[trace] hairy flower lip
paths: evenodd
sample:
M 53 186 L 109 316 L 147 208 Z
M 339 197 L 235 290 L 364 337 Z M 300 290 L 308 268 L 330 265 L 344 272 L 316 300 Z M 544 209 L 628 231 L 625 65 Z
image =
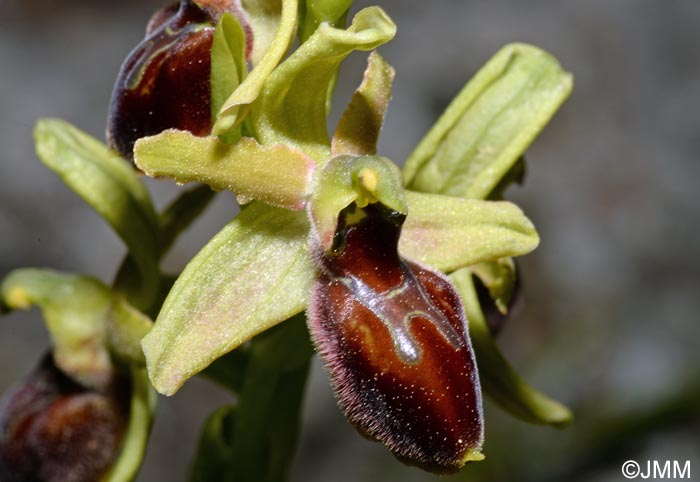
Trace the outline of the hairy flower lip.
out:
M 327 369 L 340 406 L 351 423 L 366 437 L 384 443 L 400 461 L 437 473 L 452 473 L 462 467 L 466 461 L 482 459 L 483 427 L 479 381 L 460 298 L 446 277 L 432 270 L 400 258 L 397 248 L 403 217 L 375 202 L 362 209 L 351 206 L 341 213 L 333 249 L 330 254 L 323 251 L 318 242 L 311 244 L 319 274 L 310 295 L 308 322 L 313 341 Z
M 120 451 L 129 413 L 129 400 L 131 388 L 127 377 L 116 377 L 110 387 L 104 391 L 88 390 L 70 379 L 59 370 L 49 353 L 27 378 L 4 394 L 0 402 L 0 475 L 8 477 L 12 480 L 32 480 L 90 482 L 99 479 L 116 459 Z
M 216 21 L 224 13 L 229 12 L 235 15 L 243 26 L 246 36 L 246 52 L 248 56 L 252 49 L 252 32 L 237 1 L 230 0 L 208 1 L 181 0 L 178 7 L 170 5 L 155 12 L 148 24 L 145 38 L 131 52 L 123 62 L 112 93 L 108 116 L 107 137 L 109 145 L 127 159 L 133 160 L 133 149 L 135 141 L 142 137 L 157 134 L 169 128 L 187 130 L 198 136 L 208 135 L 212 126 L 211 114 L 210 57 Z

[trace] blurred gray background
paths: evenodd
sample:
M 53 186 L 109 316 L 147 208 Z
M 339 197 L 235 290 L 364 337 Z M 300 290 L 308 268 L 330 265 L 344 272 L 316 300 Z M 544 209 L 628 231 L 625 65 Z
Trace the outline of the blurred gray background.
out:
M 525 186 L 508 191 L 535 223 L 543 240 L 538 250 L 521 260 L 526 305 L 504 330 L 499 342 L 509 359 L 531 383 L 575 408 L 577 421 L 566 431 L 526 425 L 486 402 L 486 461 L 468 467 L 453 480 L 534 481 L 619 481 L 624 460 L 691 460 L 693 477 L 700 471 L 700 209 L 696 186 L 700 180 L 700 3 L 696 0 L 618 0 L 558 1 L 485 0 L 377 1 L 400 26 L 396 39 L 380 50 L 397 70 L 395 88 L 380 146 L 380 153 L 401 163 L 451 99 L 480 66 L 505 43 L 524 40 L 552 52 L 575 77 L 574 94 L 528 151 L 529 170 Z M 102 138 L 111 88 L 122 59 L 141 40 L 147 19 L 158 1 L 0 0 L 0 277 L 15 267 L 38 266 L 88 273 L 109 281 L 125 250 L 107 226 L 35 158 L 31 134 L 37 116 L 59 116 Z M 401 465 L 381 446 L 361 438 L 338 411 L 322 368 L 316 363 L 307 394 L 302 441 L 293 472 L 294 481 L 428 481 L 435 477 Z M 185 481 L 201 422 L 212 409 L 228 401 L 227 395 L 203 380 L 192 380 L 172 399 L 161 398 L 154 434 L 139 481 Z M 48 342 L 37 312 L 13 314 L 0 320 L 0 392 L 32 369 Z M 165 264 L 179 270 L 236 211 L 234 198 L 224 193 L 180 241 Z M 361 78 L 365 56 L 355 54 L 344 67 L 335 116 Z M 172 182 L 147 182 L 160 207 L 178 192 Z

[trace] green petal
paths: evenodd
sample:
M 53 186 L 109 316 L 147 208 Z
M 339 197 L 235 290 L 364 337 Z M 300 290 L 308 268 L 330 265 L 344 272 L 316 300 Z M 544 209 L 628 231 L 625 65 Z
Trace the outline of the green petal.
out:
M 463 269 L 449 275 L 464 302 L 466 315 L 469 322 L 469 330 L 479 369 L 482 388 L 503 408 L 518 417 L 528 422 L 563 427 L 571 422 L 572 414 L 568 408 L 531 387 L 515 372 L 500 352 L 491 335 L 480 307 L 473 283 L 471 270 Z
M 394 77 L 394 69 L 374 50 L 369 56 L 368 63 L 362 83 L 354 94 L 350 103 L 340 120 L 332 140 L 332 156 L 345 154 L 354 155 L 376 155 L 376 148 L 379 135 L 391 95 L 392 81 Z
M 241 3 L 252 32 L 253 40 L 253 47 L 250 59 L 253 66 L 258 65 L 264 58 L 264 56 L 271 47 L 280 29 L 283 13 L 283 4 L 282 0 L 242 0 Z M 288 5 L 288 12 L 291 12 L 292 5 Z
M 99 141 L 61 120 L 43 119 L 36 124 L 34 134 L 38 156 L 47 166 L 58 174 L 64 182 L 102 216 L 125 242 L 139 269 L 141 282 L 127 286 L 129 299 L 141 308 L 149 307 L 158 291 L 159 273 L 157 264 L 159 240 L 158 221 L 148 193 L 131 166 L 112 152 Z
M 212 130 L 213 135 L 221 136 L 238 126 L 248 112 L 250 105 L 258 96 L 267 78 L 279 63 L 293 41 L 296 28 L 298 0 L 282 0 L 281 15 L 276 33 L 274 38 L 267 48 L 263 57 L 256 65 L 240 86 L 234 91 L 224 103 L 220 110 Z M 251 23 L 255 33 L 258 20 L 265 22 L 266 20 L 251 15 Z M 264 3 L 273 5 L 273 1 Z M 254 44 L 259 41 L 254 38 Z M 265 5 L 260 5 L 261 9 Z M 258 52 L 254 50 L 254 55 Z
M 271 74 L 267 80 L 261 95 L 254 105 L 252 114 L 253 128 L 257 138 L 264 144 L 283 144 L 292 146 L 306 153 L 319 162 L 325 162 L 330 156 L 330 144 L 326 123 L 326 100 L 330 82 L 343 59 L 354 50 L 371 50 L 388 41 L 395 35 L 396 27 L 386 14 L 378 7 L 371 7 L 358 12 L 348 30 L 336 29 L 327 24 L 321 24 L 314 34 Z
M 416 191 L 439 193 L 472 198 L 486 198 L 499 183 L 568 96 L 572 87 L 572 76 L 562 70 L 556 59 L 538 48 L 524 44 L 512 44 L 505 47 L 492 58 L 465 87 L 450 105 L 436 124 L 420 143 L 407 161 L 404 171 L 406 186 Z
M 168 177 L 179 183 L 200 182 L 210 185 L 215 190 L 231 190 L 239 197 L 239 201 L 248 202 L 252 199 L 257 199 L 271 205 L 292 209 L 304 208 L 308 182 L 316 163 L 306 155 L 283 145 L 260 146 L 253 138 L 242 138 L 234 145 L 224 144 L 215 137 L 197 137 L 186 131 L 168 130 L 158 135 L 139 139 L 134 148 L 134 162 L 148 175 L 154 177 Z
M 303 310 L 306 303 L 308 288 L 314 277 L 314 270 L 307 253 L 306 240 L 309 227 L 304 213 L 275 208 L 258 203 L 252 203 L 214 237 L 187 266 L 171 290 L 162 308 L 154 327 L 142 342 L 148 365 L 149 375 L 156 389 L 163 394 L 171 395 L 189 378 L 203 369 L 218 357 L 232 350 L 255 335 Z
M 397 166 L 387 159 L 379 156 L 338 156 L 330 160 L 317 177 L 310 205 L 310 211 L 315 235 L 325 250 L 331 249 L 340 211 L 355 201 L 360 208 L 374 202 L 379 202 L 396 211 L 405 214 L 408 210 L 401 182 L 401 173 Z
M 226 13 L 221 16 L 217 24 L 213 39 L 211 51 L 211 73 L 210 77 L 211 89 L 211 108 L 212 120 L 216 121 L 216 116 L 226 100 L 245 78 L 247 74 L 246 53 L 246 40 L 243 28 L 234 15 Z M 226 142 L 233 143 L 240 135 L 240 130 L 235 130 L 226 137 Z
M 408 216 L 404 225 L 399 245 L 400 253 L 409 259 L 424 263 L 436 269 L 447 272 L 466 266 L 503 257 L 523 255 L 535 249 L 540 240 L 533 225 L 516 205 L 503 201 L 487 201 L 405 191 L 406 199 L 408 203 Z
M 157 395 L 151 386 L 145 368 L 131 367 L 132 395 L 130 404 L 129 421 L 119 457 L 106 474 L 101 478 L 99 482 L 121 482 L 134 480 L 142 464 L 146 449 L 153 421 L 157 399 Z

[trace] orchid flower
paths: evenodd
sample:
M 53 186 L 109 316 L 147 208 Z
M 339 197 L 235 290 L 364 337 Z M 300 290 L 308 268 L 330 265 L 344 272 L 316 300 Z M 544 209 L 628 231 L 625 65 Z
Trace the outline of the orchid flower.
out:
M 397 27 L 379 6 L 362 9 L 345 29 L 350 0 L 232 2 L 181 0 L 179 8 L 168 7 L 153 17 L 145 39 L 124 63 L 113 96 L 108 137 L 112 146 L 148 176 L 233 191 L 242 209 L 191 261 L 174 283 L 158 311 L 159 294 L 166 283 L 157 264 L 178 231 L 177 215 L 189 220 L 206 202 L 187 197 L 159 217 L 135 173 L 99 142 L 61 121 L 41 120 L 36 129 L 38 155 L 103 216 L 124 239 L 131 253 L 118 273 L 114 291 L 125 294 L 136 309 L 158 314 L 155 323 L 141 341 L 149 379 L 158 392 L 171 396 L 191 377 L 203 371 L 243 394 L 238 412 L 253 413 L 247 390 L 261 394 L 258 403 L 270 403 L 311 357 L 306 332 L 297 329 L 301 314 L 305 312 L 309 335 L 325 366 L 342 410 L 362 435 L 383 442 L 400 461 L 444 474 L 483 458 L 482 390 L 511 413 L 531 422 L 563 426 L 572 418 L 567 408 L 528 386 L 501 356 L 486 322 L 473 280 L 483 284 L 499 313 L 507 314 L 517 280 L 513 258 L 533 251 L 540 241 L 534 226 L 517 206 L 502 199 L 503 190 L 523 173 L 523 152 L 569 94 L 572 79 L 549 54 L 527 44 L 512 44 L 502 49 L 469 82 L 406 161 L 403 169 L 376 151 L 395 72 L 375 49 L 393 38 Z M 371 51 L 363 80 L 330 137 L 327 123 L 336 76 L 342 61 L 353 51 Z M 221 372 L 219 362 L 238 355 L 260 361 L 256 384 L 239 381 L 236 369 Z M 76 166 L 93 169 L 94 179 L 82 184 Z M 96 183 L 119 203 L 107 204 L 96 192 Z M 237 435 L 231 452 L 245 452 L 244 441 Z M 210 66 L 189 74 L 193 58 Z M 303 380 L 295 386 L 292 406 L 299 403 Z M 213 414 L 212 427 L 234 412 Z M 243 434 L 252 419 L 234 426 Z M 298 33 L 301 44 L 287 56 Z M 192 45 L 190 57 L 176 57 Z M 264 424 L 289 423 L 273 417 Z

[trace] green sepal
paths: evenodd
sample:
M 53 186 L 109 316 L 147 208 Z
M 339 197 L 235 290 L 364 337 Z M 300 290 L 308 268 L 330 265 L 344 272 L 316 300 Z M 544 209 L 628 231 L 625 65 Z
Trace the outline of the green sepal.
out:
M 524 44 L 510 44 L 499 51 L 476 75 L 455 98 L 435 125 L 419 144 L 406 162 L 404 173 L 406 187 L 417 191 L 438 193 L 471 198 L 487 198 L 568 96 L 572 87 L 572 75 L 562 70 L 555 58 L 538 48 Z
M 145 358 L 141 346 L 141 339 L 150 331 L 154 322 L 147 316 L 132 306 L 120 294 L 112 294 L 112 303 L 106 319 L 107 339 L 109 349 L 115 357 L 125 363 L 145 368 Z
M 527 422 L 551 425 L 562 429 L 571 422 L 573 416 L 568 408 L 528 385 L 515 371 L 504 358 L 493 339 L 481 309 L 473 282 L 471 269 L 463 269 L 450 274 L 450 278 L 462 299 L 469 324 L 469 332 L 479 369 L 481 385 L 485 392 L 504 409 Z
M 503 201 L 487 201 L 405 191 L 408 208 L 408 216 L 404 224 L 399 244 L 399 250 L 406 258 L 426 264 L 436 269 L 447 272 L 463 267 L 508 256 L 517 256 L 525 254 L 535 249 L 539 242 L 539 237 L 532 223 L 515 204 Z
M 150 307 L 158 291 L 159 275 L 158 264 L 159 230 L 158 219 L 147 191 L 130 165 L 111 151 L 102 143 L 64 121 L 55 119 L 42 119 L 37 122 L 34 132 L 37 154 L 47 167 L 56 172 L 63 181 L 101 215 L 112 227 L 125 243 L 138 268 L 140 277 L 122 286 L 130 301 L 142 310 Z
M 48 270 L 20 269 L 12 272 L 5 278 L 0 288 L 0 292 L 6 306 L 12 309 L 28 309 L 34 306 L 41 308 L 47 328 L 50 334 L 55 364 L 66 374 L 84 386 L 96 389 L 102 389 L 108 385 L 113 376 L 113 367 L 107 346 L 105 320 L 110 309 L 111 299 L 109 292 L 103 284 L 96 279 L 80 276 L 63 274 Z
M 374 50 L 369 56 L 367 68 L 361 84 L 354 94 L 349 105 L 340 120 L 332 139 L 332 155 L 376 155 L 376 147 L 386 111 L 391 97 L 392 83 L 394 76 L 394 69 Z
M 371 7 L 360 11 L 354 18 L 351 26 L 346 30 L 336 29 L 327 24 L 321 24 L 311 37 L 304 43 L 270 75 L 260 96 L 254 104 L 251 116 L 254 133 L 263 144 L 284 144 L 306 153 L 321 164 L 330 158 L 330 144 L 326 122 L 326 102 L 329 85 L 342 60 L 355 50 L 371 50 L 393 38 L 397 27 L 379 7 Z
M 271 207 L 254 201 L 215 236 L 189 263 L 174 285 L 164 303 L 154 327 L 142 342 L 151 381 L 160 394 L 172 395 L 189 378 L 203 369 L 219 357 L 237 347 L 254 336 L 304 309 L 310 284 L 314 278 L 314 270 L 307 253 L 306 242 L 309 225 L 304 213 Z
M 124 482 L 134 480 L 142 464 L 153 422 L 157 400 L 157 396 L 150 383 L 145 368 L 130 366 L 132 392 L 130 404 L 129 420 L 119 456 L 106 474 L 101 478 L 99 482 Z
M 128 304 L 121 295 L 115 294 L 99 280 L 85 276 L 61 273 L 44 269 L 21 269 L 11 272 L 0 285 L 0 298 L 8 309 L 28 309 L 36 305 L 41 309 L 51 338 L 54 359 L 58 367 L 69 376 L 86 387 L 102 389 L 108 385 L 113 375 L 113 364 L 110 357 L 110 351 L 124 361 L 143 364 L 143 357 L 139 349 L 140 339 L 150 328 L 150 320 Z
M 263 56 L 243 82 L 237 87 L 224 103 L 220 109 L 212 129 L 212 135 L 223 136 L 240 125 L 250 108 L 250 104 L 254 102 L 260 93 L 268 77 L 277 66 L 292 43 L 296 29 L 298 0 L 282 0 L 281 15 L 276 33 L 265 52 Z M 255 43 L 259 40 L 255 36 L 255 23 L 253 23 Z M 271 6 L 274 2 L 268 2 Z M 262 18 L 258 17 L 256 22 Z
M 191 482 L 202 482 L 212 480 L 244 482 L 278 482 L 288 480 L 289 472 L 297 442 L 300 422 L 300 413 L 309 364 L 313 352 L 305 322 L 304 316 L 300 314 L 259 335 L 253 339 L 247 352 L 248 359 L 237 405 L 219 408 L 208 420 L 201 438 L 198 452 L 190 478 Z
M 303 12 L 299 35 L 302 43 L 304 42 L 314 33 L 321 23 L 326 23 L 336 28 L 342 28 L 353 0 L 306 0 L 302 2 L 303 8 Z
M 231 13 L 224 13 L 220 18 L 217 24 L 213 39 L 211 51 L 211 73 L 210 77 L 211 93 L 211 110 L 212 120 L 216 121 L 216 116 L 226 100 L 245 78 L 247 74 L 246 51 L 246 39 L 244 30 L 239 21 Z M 222 139 L 229 144 L 235 142 L 241 135 L 240 129 L 233 129 Z
M 472 273 L 477 276 L 488 290 L 490 296 L 499 312 L 504 315 L 508 313 L 508 308 L 514 294 L 515 290 L 517 274 L 515 262 L 509 256 L 492 261 L 483 262 L 470 266 Z
M 401 183 L 401 174 L 399 168 L 388 159 L 377 156 L 339 156 L 330 160 L 317 176 L 316 183 L 310 200 L 310 214 L 315 236 L 327 252 L 331 248 L 340 212 L 353 202 L 363 207 L 370 203 L 379 202 L 391 209 L 403 214 L 407 213 L 408 208 Z
M 197 137 L 188 132 L 170 129 L 155 136 L 140 138 L 134 146 L 134 162 L 148 175 L 154 177 L 168 177 L 179 183 L 200 182 L 207 184 L 216 190 L 229 190 L 235 193 L 242 203 L 256 199 L 272 205 L 289 209 L 304 209 L 309 181 L 317 163 L 303 153 L 283 145 L 260 145 L 253 138 L 244 137 L 232 145 L 226 144 L 213 137 Z

